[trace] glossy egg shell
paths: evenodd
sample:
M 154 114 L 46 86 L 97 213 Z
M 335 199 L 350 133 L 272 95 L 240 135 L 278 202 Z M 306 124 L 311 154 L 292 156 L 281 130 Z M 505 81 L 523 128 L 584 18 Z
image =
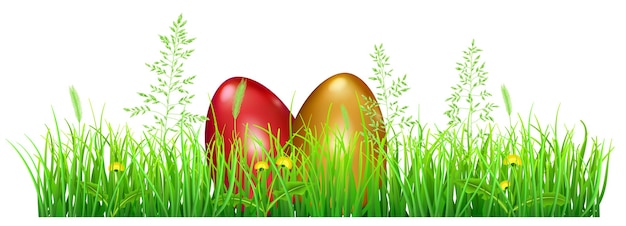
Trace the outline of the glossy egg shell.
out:
M 307 134 L 306 129 L 310 129 L 310 133 L 323 145 L 320 151 L 324 151 L 333 156 L 337 146 L 341 145 L 334 136 L 329 138 L 326 144 L 326 135 L 333 135 L 333 132 L 323 131 L 326 123 L 331 130 L 344 132 L 341 138 L 347 146 L 352 142 L 357 146 L 351 146 L 354 150 L 351 163 L 353 180 L 358 187 L 365 175 L 363 175 L 363 171 L 366 166 L 366 158 L 370 158 L 373 164 L 378 164 L 378 150 L 386 150 L 386 146 L 381 147 L 372 141 L 365 145 L 365 137 L 357 135 L 366 130 L 373 132 L 378 140 L 383 140 L 383 146 L 386 134 L 384 130 L 377 130 L 370 125 L 374 120 L 383 123 L 382 113 L 377 105 L 373 108 L 377 115 L 372 120 L 361 110 L 361 106 L 367 104 L 362 95 L 376 100 L 375 96 L 366 84 L 358 77 L 349 73 L 339 73 L 325 80 L 311 93 L 302 106 L 293 124 L 293 132 L 297 134 L 294 138 L 294 146 L 301 149 L 304 155 L 311 155 L 310 144 L 303 139 Z M 387 161 L 381 155 L 382 161 L 381 177 Z M 322 162 L 325 171 L 327 169 L 326 158 L 322 157 Z M 340 159 L 347 157 L 342 153 L 337 153 Z M 367 193 L 366 191 L 363 205 L 367 204 Z M 303 164 L 300 157 L 297 164 Z M 359 168 L 359 158 L 363 162 Z M 365 150 L 370 150 L 367 154 Z M 370 148 L 366 149 L 367 144 Z M 326 175 L 333 177 L 334 175 Z
M 231 163 L 230 156 L 233 133 L 236 127 L 237 137 L 241 140 L 243 153 L 239 153 L 240 158 L 245 156 L 247 165 L 252 169 L 253 178 L 257 178 L 257 171 L 252 168 L 259 161 L 269 162 L 263 150 L 265 150 L 271 154 L 271 158 L 276 158 L 279 149 L 275 146 L 277 139 L 282 147 L 290 137 L 290 124 L 294 118 L 290 111 L 276 95 L 262 84 L 249 78 L 241 77 L 232 77 L 221 84 L 213 95 L 207 115 L 208 119 L 205 130 L 205 140 L 207 147 L 208 163 L 213 166 L 211 170 L 212 178 L 216 178 L 217 151 L 214 145 L 217 132 L 223 137 L 224 145 L 222 151 L 227 163 Z M 237 87 L 243 79 L 247 83 L 241 104 L 240 111 L 235 124 L 233 117 L 233 108 Z M 242 169 L 238 167 L 234 177 L 241 182 L 244 188 L 249 189 L 251 199 L 253 194 L 252 187 L 247 182 L 246 177 Z M 224 173 L 224 185 L 229 188 L 228 169 Z M 272 174 L 267 172 L 267 182 L 268 188 L 272 181 Z M 271 130 L 272 137 L 268 134 L 267 130 Z M 238 192 L 238 188 L 236 185 L 233 191 Z

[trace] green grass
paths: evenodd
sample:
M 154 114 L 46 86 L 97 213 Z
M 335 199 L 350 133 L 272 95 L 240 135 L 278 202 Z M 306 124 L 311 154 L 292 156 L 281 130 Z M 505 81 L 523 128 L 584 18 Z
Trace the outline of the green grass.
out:
M 542 126 L 531 111 L 526 119 L 519 114 L 515 122 L 512 117 L 511 98 L 505 86 L 501 87 L 510 124 L 502 129 L 493 125 L 493 118 L 488 114 L 497 106 L 490 102 L 483 103 L 491 94 L 485 90 L 477 90 L 487 82 L 485 64 L 479 62 L 481 49 L 473 45 L 464 52 L 464 62 L 457 63 L 460 81 L 447 101 L 452 109 L 443 113 L 451 119 L 446 129 L 432 128 L 404 114 L 406 107 L 394 100 L 409 89 L 405 76 L 394 79 L 382 44 L 370 55 L 377 66 L 370 80 L 377 82 L 377 98 L 367 97 L 360 113 L 363 128 L 368 126 L 386 131 L 387 137 L 375 137 L 373 131 L 359 133 L 347 140 L 327 125 L 321 140 L 305 127 L 301 137 L 311 154 L 306 156 L 301 148 L 294 145 L 295 134 L 284 144 L 269 133 L 277 155 L 270 154 L 270 150 L 263 150 L 268 158 L 263 170 L 254 176 L 255 166 L 248 166 L 242 155 L 242 138 L 219 134 L 207 149 L 202 128 L 195 128 L 192 123 L 205 121 L 205 117 L 183 111 L 175 126 L 168 127 L 169 111 L 177 106 L 184 107 L 194 96 L 182 88 L 182 84 L 189 85 L 195 76 L 182 79 L 182 59 L 187 59 L 193 50 L 182 50 L 181 46 L 189 44 L 196 38 L 187 38 L 181 14 L 170 28 L 174 34 L 160 37 L 169 52 L 160 51 L 164 58 L 148 66 L 160 76 L 158 85 L 151 86 L 155 94 L 138 93 L 150 104 L 165 104 L 166 112 L 162 117 L 155 116 L 157 126 L 145 126 L 149 131 L 136 134 L 127 125 L 116 128 L 104 118 L 104 107 L 98 118 L 91 107 L 93 122 L 84 122 L 80 99 L 75 89 L 69 88 L 77 123 L 58 119 L 53 109 L 54 125 L 45 129 L 42 146 L 28 137 L 29 146 L 9 141 L 28 171 L 34 186 L 39 216 L 85 217 L 227 217 L 242 216 L 302 217 L 341 216 L 402 217 L 438 217 L 442 216 L 471 217 L 600 216 L 600 207 L 607 185 L 609 160 L 612 144 L 590 136 L 584 121 L 580 122 L 582 138 L 575 139 L 574 129 L 558 129 L 558 113 L 553 125 Z M 358 164 L 363 167 L 361 181 L 356 184 L 352 170 L 352 151 L 362 146 L 365 154 Z M 232 117 L 236 122 L 245 87 L 244 82 L 238 87 Z M 124 109 L 135 116 L 151 111 L 148 105 Z M 375 116 L 374 105 L 383 108 L 386 123 L 371 121 Z M 275 163 L 286 156 L 293 164 L 292 169 Z M 184 95 L 177 103 L 169 101 L 177 91 Z M 209 152 L 216 152 L 217 165 L 210 164 Z M 482 128 L 477 126 L 475 119 L 491 122 Z M 466 122 L 461 119 L 460 110 L 468 110 Z M 332 141 L 338 150 L 324 150 Z M 232 144 L 229 156 L 224 155 L 225 146 Z M 347 109 L 342 108 L 342 119 L 348 120 Z M 469 106 L 459 107 L 461 99 L 465 99 Z M 253 184 L 253 195 L 245 188 Z M 362 137 L 365 145 L 355 142 Z M 242 169 L 243 174 L 236 174 L 235 169 Z M 266 181 L 271 175 L 272 183 L 268 185 Z M 160 102 L 154 94 L 165 99 Z M 239 160 L 227 162 L 226 158 Z M 230 184 L 223 184 L 227 177 Z
M 612 144 L 590 138 L 585 125 L 581 121 L 583 138 L 575 141 L 573 129 L 563 131 L 551 126 L 542 127 L 536 118 L 518 116 L 519 121 L 502 132 L 493 127 L 486 127 L 470 138 L 459 126 L 436 132 L 420 124 L 397 136 L 400 142 L 396 142 L 378 157 L 387 161 L 385 166 L 366 163 L 364 183 L 357 186 L 351 178 L 351 158 L 336 161 L 338 156 L 325 156 L 316 150 L 329 140 L 315 140 L 309 131 L 303 138 L 313 151 L 290 170 L 275 165 L 276 156 L 269 159 L 269 169 L 264 171 L 256 178 L 251 177 L 253 168 L 236 156 L 241 151 L 236 142 L 232 157 L 241 161 L 225 162 L 223 155 L 218 155 L 217 176 L 212 179 L 207 160 L 207 151 L 200 135 L 203 131 L 192 128 L 180 128 L 181 133 L 169 140 L 145 134 L 135 135 L 127 126 L 116 129 L 101 116 L 88 124 L 56 120 L 54 126 L 46 129 L 44 146 L 37 146 L 33 140 L 30 147 L 10 142 L 22 159 L 30 174 L 37 196 L 38 216 L 105 216 L 109 217 L 144 216 L 210 216 L 219 217 L 242 216 L 386 216 L 392 217 L 445 216 L 598 216 L 608 177 L 609 152 L 613 149 Z M 247 183 L 257 182 L 253 199 L 248 199 L 248 191 L 233 194 L 233 186 L 241 186 L 232 169 L 230 189 L 224 189 L 222 171 L 243 166 Z M 278 145 L 279 156 L 287 155 L 295 162 L 300 150 L 293 146 L 291 140 L 284 146 Z M 263 181 L 270 171 L 274 175 L 273 194 L 282 197 L 271 203 Z M 505 164 L 504 159 L 511 154 L 520 156 L 521 164 L 513 166 Z M 221 154 L 225 137 L 220 135 L 214 150 Z M 321 157 L 329 159 L 326 174 L 320 162 Z M 498 183 L 505 180 L 510 182 L 509 188 L 503 191 Z M 385 174 L 381 177 L 373 173 L 379 167 L 385 167 Z M 116 162 L 124 166 L 123 170 L 109 169 Z M 361 206 L 367 187 L 368 205 Z M 348 153 L 354 144 L 341 144 Z M 298 183 L 298 174 L 310 180 Z M 295 194 L 298 198 L 292 206 L 290 197 Z M 383 142 L 369 136 L 369 142 Z M 243 203 L 246 211 L 240 211 Z

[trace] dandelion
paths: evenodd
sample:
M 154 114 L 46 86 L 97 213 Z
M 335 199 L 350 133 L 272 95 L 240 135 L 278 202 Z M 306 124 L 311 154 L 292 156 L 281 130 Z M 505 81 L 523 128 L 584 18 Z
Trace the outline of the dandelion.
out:
M 278 158 L 277 162 L 276 160 L 276 165 L 280 167 L 285 167 L 290 170 L 291 169 L 292 169 L 293 164 L 290 158 L 286 157 L 283 156 L 283 157 Z
M 520 156 L 514 154 L 510 154 L 512 155 L 508 155 L 504 160 L 504 164 L 506 165 L 510 165 L 514 167 L 522 164 L 522 160 L 521 160 Z
M 261 161 L 257 162 L 254 166 L 254 169 L 258 171 L 268 170 L 269 168 L 269 166 L 267 162 L 263 161 Z
M 509 188 L 510 184 L 508 180 L 507 180 L 500 182 L 500 186 L 502 190 L 505 190 Z
M 123 164 L 119 162 L 115 162 L 113 163 L 109 166 L 109 170 L 112 171 L 116 171 L 114 172 L 120 171 L 124 171 L 124 169 L 125 169 Z

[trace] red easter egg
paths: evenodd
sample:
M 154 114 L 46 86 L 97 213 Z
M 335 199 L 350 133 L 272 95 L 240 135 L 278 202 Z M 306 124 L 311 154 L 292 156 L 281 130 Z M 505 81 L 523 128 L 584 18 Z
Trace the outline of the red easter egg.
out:
M 244 77 L 233 77 L 223 82 L 218 88 L 212 98 L 208 113 L 208 119 L 205 130 L 205 139 L 207 146 L 208 163 L 212 166 L 211 170 L 212 178 L 216 179 L 217 153 L 223 154 L 227 164 L 231 163 L 230 155 L 232 150 L 231 145 L 236 142 L 233 138 L 240 139 L 241 148 L 236 148 L 242 152 L 237 154 L 240 158 L 245 157 L 247 164 L 252 171 L 253 181 L 257 179 L 258 171 L 253 168 L 258 161 L 270 162 L 264 152 L 270 153 L 270 158 L 276 160 L 279 148 L 275 146 L 278 142 L 282 146 L 290 139 L 290 125 L 294 118 L 290 111 L 282 101 L 270 90 L 258 82 Z M 249 190 L 249 199 L 253 194 L 252 187 L 248 182 L 248 178 L 241 167 L 236 166 L 235 179 L 241 183 L 241 187 Z M 237 89 L 240 84 L 245 84 L 238 114 L 236 120 L 233 115 Z M 225 179 L 223 183 L 227 189 L 229 185 L 229 172 L 226 168 L 223 175 Z M 223 147 L 215 147 L 217 134 L 223 138 Z M 272 179 L 271 173 L 267 173 L 267 186 L 270 186 Z M 235 185 L 234 192 L 238 193 L 239 187 Z M 267 131 L 271 131 L 271 135 Z

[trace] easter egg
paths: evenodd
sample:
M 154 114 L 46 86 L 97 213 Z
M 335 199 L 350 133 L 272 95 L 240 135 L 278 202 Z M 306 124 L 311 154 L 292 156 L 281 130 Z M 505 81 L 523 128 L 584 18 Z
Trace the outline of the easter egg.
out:
M 330 167 L 336 167 L 327 165 L 327 155 L 331 158 L 337 156 L 334 160 L 336 164 L 343 164 L 345 158 L 351 159 L 350 164 L 351 169 L 345 169 L 345 173 L 340 175 L 329 175 L 324 172 L 326 178 L 342 176 L 348 177 L 344 181 L 353 180 L 357 188 L 364 179 L 371 175 L 363 175 L 367 166 L 373 174 L 378 164 L 382 164 L 379 173 L 383 173 L 386 163 L 384 159 L 379 163 L 379 152 L 386 149 L 384 127 L 375 127 L 371 124 L 375 122 L 382 126 L 383 120 L 381 111 L 377 104 L 368 108 L 370 112 L 376 113 L 370 118 L 361 107 L 367 107 L 366 97 L 376 102 L 374 94 L 361 79 L 351 73 L 339 73 L 325 80 L 313 91 L 305 101 L 295 119 L 293 126 L 294 139 L 293 143 L 296 148 L 300 148 L 303 155 L 310 156 L 314 150 L 318 156 L 322 156 L 321 161 L 325 171 Z M 371 132 L 374 136 L 365 137 L 366 132 Z M 366 191 L 363 205 L 367 204 L 367 193 Z M 303 165 L 301 156 L 297 161 Z M 310 158 L 312 162 L 320 158 Z M 313 162 L 307 165 L 317 165 Z M 376 138 L 380 142 L 375 142 Z
M 268 158 L 276 158 L 280 148 L 285 145 L 290 136 L 290 125 L 294 118 L 290 111 L 276 95 L 260 83 L 249 78 L 241 77 L 233 77 L 223 82 L 218 88 L 213 96 L 208 111 L 205 132 L 205 142 L 207 146 L 208 163 L 211 167 L 212 178 L 217 179 L 218 156 L 223 156 L 227 165 L 223 168 L 224 185 L 228 189 L 229 183 L 230 168 L 232 161 L 239 161 L 243 157 L 248 167 L 244 168 L 235 163 L 235 178 L 242 184 L 233 188 L 234 192 L 238 193 L 240 187 L 244 189 L 249 189 L 249 198 L 253 197 L 252 185 L 247 182 L 251 179 L 246 176 L 243 170 L 251 170 L 254 184 L 260 171 L 254 169 L 256 163 L 263 161 L 269 163 Z M 272 175 L 266 171 L 267 177 L 267 185 L 269 188 L 272 181 Z M 237 91 L 243 95 L 239 103 L 237 97 Z M 238 159 L 231 159 L 231 154 L 238 157 Z M 233 144 L 239 144 L 234 148 Z M 271 156 L 265 156 L 267 152 Z M 230 153 L 235 151 L 239 153 Z M 240 106 L 237 110 L 236 106 Z

